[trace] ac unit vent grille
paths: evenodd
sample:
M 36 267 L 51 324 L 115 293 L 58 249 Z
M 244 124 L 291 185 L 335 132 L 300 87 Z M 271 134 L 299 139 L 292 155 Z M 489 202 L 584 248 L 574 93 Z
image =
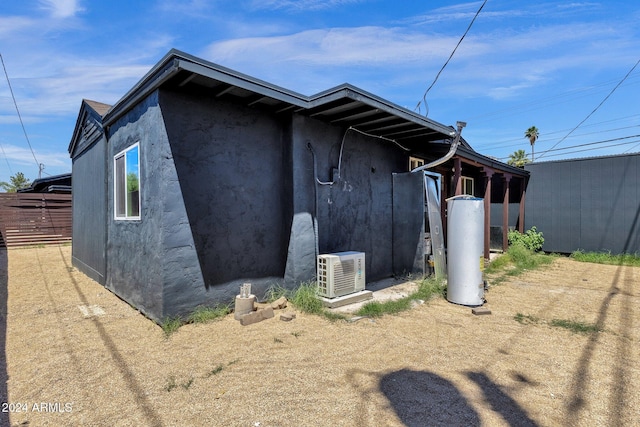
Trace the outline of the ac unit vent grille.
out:
M 365 289 L 365 254 L 358 252 L 342 252 L 340 253 L 319 255 L 317 262 L 318 294 L 331 298 L 350 294 Z

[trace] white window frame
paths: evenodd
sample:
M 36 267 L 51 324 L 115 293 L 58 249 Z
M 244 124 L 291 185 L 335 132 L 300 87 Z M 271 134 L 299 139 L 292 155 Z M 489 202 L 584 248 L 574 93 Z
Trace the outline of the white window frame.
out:
M 475 196 L 475 187 L 474 178 L 465 176 L 461 177 L 462 194 L 471 195 L 471 196 Z M 467 184 L 468 183 L 470 183 L 471 188 L 471 192 L 470 193 L 466 192 Z
M 114 220 L 141 220 L 141 185 L 140 162 L 140 143 L 137 142 L 116 154 L 113 159 L 113 175 L 114 181 L 113 190 Z M 130 215 L 127 213 L 129 210 L 129 206 L 127 194 L 127 176 L 129 172 L 127 168 L 127 153 L 137 148 L 137 153 L 136 166 L 138 178 L 138 215 Z M 118 175 L 117 161 L 122 158 L 124 158 L 124 190 L 125 194 L 124 199 L 124 215 L 118 213 L 119 202 Z

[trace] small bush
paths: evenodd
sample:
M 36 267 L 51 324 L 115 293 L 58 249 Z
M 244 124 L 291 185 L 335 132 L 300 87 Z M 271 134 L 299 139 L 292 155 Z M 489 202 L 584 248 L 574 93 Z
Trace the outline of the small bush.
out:
M 535 226 L 528 230 L 524 233 L 514 230 L 508 231 L 508 237 L 509 245 L 520 245 L 524 246 L 528 250 L 536 252 L 541 250 L 544 243 L 543 232 L 538 232 Z

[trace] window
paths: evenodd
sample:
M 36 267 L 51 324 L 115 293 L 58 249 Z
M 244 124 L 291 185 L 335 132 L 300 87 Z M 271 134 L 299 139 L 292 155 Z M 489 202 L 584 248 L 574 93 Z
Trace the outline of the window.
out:
M 474 179 L 469 177 L 461 176 L 462 182 L 462 194 L 464 194 L 474 196 Z
M 136 144 L 117 154 L 114 158 L 114 193 L 115 219 L 140 219 L 140 186 L 139 163 L 139 143 Z
M 422 159 L 414 157 L 410 157 L 409 162 L 409 170 L 411 171 L 416 168 L 424 165 L 425 163 L 426 162 Z

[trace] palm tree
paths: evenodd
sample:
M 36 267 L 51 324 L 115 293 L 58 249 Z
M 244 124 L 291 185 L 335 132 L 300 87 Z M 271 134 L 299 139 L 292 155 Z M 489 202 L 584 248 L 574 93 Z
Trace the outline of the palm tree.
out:
M 525 151 L 525 150 L 520 149 L 509 155 L 509 159 L 507 162 L 507 164 L 518 167 L 522 168 L 526 164 L 530 162 Z
M 529 139 L 531 145 L 532 155 L 532 159 L 530 160 L 534 161 L 534 145 L 539 136 L 539 131 L 536 126 L 531 126 L 531 127 L 527 129 L 525 133 L 525 137 Z

